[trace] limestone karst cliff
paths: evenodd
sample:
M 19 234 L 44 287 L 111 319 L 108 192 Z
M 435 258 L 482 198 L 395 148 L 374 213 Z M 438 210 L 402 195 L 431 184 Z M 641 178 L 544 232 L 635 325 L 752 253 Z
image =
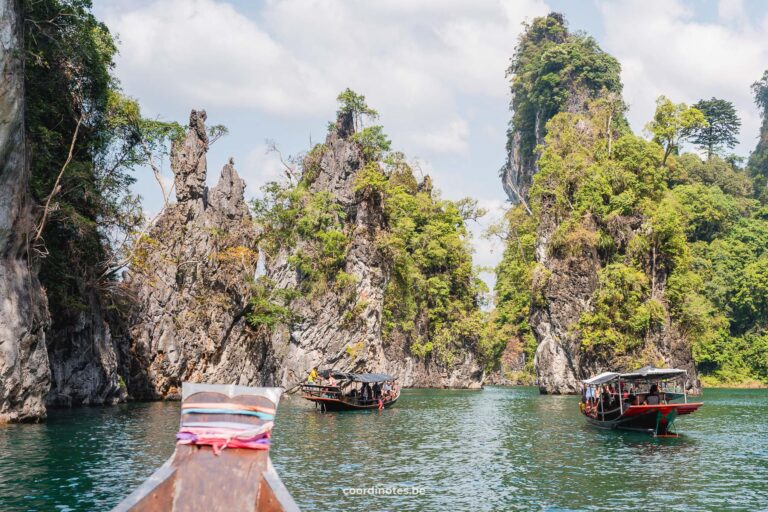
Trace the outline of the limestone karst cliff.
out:
M 21 60 L 21 16 L 18 4 L 13 0 L 1 0 L 0 5 L 0 422 L 34 420 L 45 416 L 45 397 L 50 385 L 50 373 L 45 341 L 45 331 L 50 322 L 45 296 L 30 258 L 28 241 L 35 226 L 29 189 L 29 165 L 25 142 L 23 66 Z
M 232 160 L 224 166 L 216 186 L 210 189 L 205 184 L 209 142 L 205 125 L 206 111 L 192 111 L 186 138 L 173 146 L 171 158 L 177 201 L 165 209 L 145 236 L 139 240 L 126 282 L 134 301 L 128 323 L 130 336 L 129 371 L 126 379 L 131 395 L 137 398 L 173 398 L 178 396 L 183 381 L 255 385 L 271 383 L 274 371 L 269 340 L 246 323 L 251 282 L 257 266 L 256 233 L 244 197 L 245 184 L 236 171 Z
M 520 203 L 510 214 L 508 247 L 497 273 L 501 328 L 511 328 L 515 344 L 531 336 L 535 348 L 534 369 L 542 393 L 577 393 L 580 380 L 600 370 L 637 368 L 647 363 L 685 367 L 695 385 L 696 376 L 691 349 L 693 330 L 685 328 L 679 314 L 676 318 L 667 295 L 667 281 L 674 272 L 683 273 L 689 263 L 682 257 L 660 254 L 657 213 L 646 201 L 662 201 L 668 191 L 662 177 L 666 172 L 657 156 L 659 146 L 633 136 L 624 121 L 618 61 L 603 52 L 591 37 L 569 34 L 562 16 L 553 14 L 533 21 L 521 38 L 510 68 L 513 116 L 508 136 L 509 159 L 502 173 L 502 183 L 512 203 Z M 654 188 L 646 185 L 655 176 Z
M 547 16 L 535 19 L 519 39 L 515 57 L 507 71 L 511 86 L 512 98 L 510 106 L 513 116 L 509 124 L 507 136 L 507 161 L 500 171 L 502 185 L 510 201 L 514 204 L 526 202 L 534 174 L 538 171 L 538 153 L 535 148 L 544 142 L 547 121 L 559 112 L 584 112 L 587 102 L 600 94 L 607 95 L 619 95 L 622 87 L 619 75 L 619 64 L 613 57 L 603 52 L 592 37 L 570 34 L 565 20 L 560 13 L 552 13 Z
M 289 387 L 300 381 L 313 366 L 360 372 L 385 372 L 397 376 L 402 386 L 445 387 L 479 387 L 483 379 L 483 366 L 471 341 L 458 335 L 449 341 L 457 345 L 449 362 L 433 353 L 419 357 L 412 349 L 415 345 L 413 335 L 429 339 L 426 306 L 405 315 L 418 333 L 408 334 L 385 326 L 393 301 L 409 301 L 405 295 L 387 297 L 389 286 L 394 284 L 396 261 L 382 246 L 393 228 L 385 204 L 392 199 L 383 192 L 386 183 L 399 179 L 397 170 L 388 174 L 383 171 L 383 165 L 367 146 L 355 129 L 355 118 L 353 112 L 342 112 L 329 130 L 325 143 L 317 146 L 304 159 L 301 180 L 290 193 L 298 194 L 289 208 L 303 209 L 308 223 L 319 217 L 328 219 L 297 236 L 295 226 L 271 233 L 266 268 L 273 294 L 296 294 L 288 306 L 291 319 L 278 327 L 272 337 L 275 354 L 280 366 L 277 382 Z M 324 261 L 333 246 L 331 239 L 338 239 L 338 252 L 328 266 L 319 267 L 304 260 Z M 412 180 L 412 193 L 417 193 L 417 186 L 410 170 L 405 168 L 401 178 Z M 430 188 L 427 176 L 420 190 Z M 423 199 L 430 201 L 428 193 L 424 192 Z
M 46 404 L 60 406 L 112 404 L 126 401 L 128 397 L 127 390 L 121 380 L 121 353 L 125 348 L 126 339 L 123 333 L 123 320 L 117 312 L 109 310 L 104 299 L 96 288 L 84 285 L 82 291 L 85 308 L 71 315 L 53 322 L 47 336 L 48 346 L 48 357 L 51 370 L 51 388 L 46 397 Z

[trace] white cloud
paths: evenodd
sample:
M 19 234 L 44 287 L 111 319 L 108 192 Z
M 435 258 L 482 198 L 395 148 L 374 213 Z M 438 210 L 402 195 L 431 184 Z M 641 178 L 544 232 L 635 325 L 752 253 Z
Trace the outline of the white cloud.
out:
M 432 131 L 417 131 L 410 135 L 410 139 L 416 143 L 419 147 L 439 153 L 465 153 L 467 150 L 467 138 L 469 134 L 469 128 L 466 122 L 462 119 L 455 119 L 442 126 L 434 128 Z
M 119 70 L 127 89 L 134 94 L 157 97 L 159 101 L 256 109 L 264 112 L 284 114 L 305 114 L 320 111 L 333 92 L 317 69 L 299 59 L 248 18 L 237 12 L 231 5 L 210 0 L 166 0 L 136 7 L 120 11 L 106 10 L 106 22 L 120 37 Z
M 156 105 L 176 104 L 233 107 L 281 116 L 328 116 L 335 108 L 335 95 L 348 86 L 368 96 L 369 103 L 382 113 L 382 121 L 398 146 L 408 150 L 455 153 L 466 150 L 466 138 L 472 129 L 460 113 L 461 97 L 476 94 L 504 99 L 508 89 L 504 72 L 524 20 L 548 11 L 542 0 L 503 1 L 495 0 L 477 2 L 424 0 L 385 2 L 326 0 L 292 0 L 270 1 L 259 8 L 255 16 L 246 17 L 229 4 L 214 0 L 158 0 L 147 3 L 116 3 L 103 6 L 107 25 L 121 36 L 121 49 L 118 68 L 126 89 L 141 99 L 151 97 Z
M 691 103 L 714 96 L 734 102 L 743 122 L 739 152 L 746 155 L 753 147 L 760 123 L 758 113 L 752 102 L 750 84 L 760 77 L 768 62 L 768 24 L 765 19 L 753 20 L 750 24 L 743 20 L 743 10 L 739 2 L 721 2 L 719 8 L 720 22 L 701 22 L 694 19 L 694 13 L 678 0 L 636 1 L 626 0 L 619 2 L 604 2 L 600 4 L 606 31 L 606 39 L 603 47 L 621 61 L 625 98 L 630 105 L 629 119 L 636 131 L 641 130 L 653 115 L 655 98 L 663 93 L 674 101 Z

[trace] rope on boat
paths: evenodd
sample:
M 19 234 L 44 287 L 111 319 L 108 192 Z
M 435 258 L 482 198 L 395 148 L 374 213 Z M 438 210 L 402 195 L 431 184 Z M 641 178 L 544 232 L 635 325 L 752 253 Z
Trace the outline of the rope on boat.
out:
M 178 444 L 211 446 L 216 456 L 225 448 L 238 448 L 262 450 L 269 450 L 271 433 L 274 423 L 273 423 L 275 408 L 227 403 L 191 403 L 182 405 L 182 420 L 180 428 L 176 436 Z M 200 415 L 214 415 L 216 414 L 239 415 L 258 418 L 265 421 L 261 424 L 245 423 L 234 421 L 201 421 Z

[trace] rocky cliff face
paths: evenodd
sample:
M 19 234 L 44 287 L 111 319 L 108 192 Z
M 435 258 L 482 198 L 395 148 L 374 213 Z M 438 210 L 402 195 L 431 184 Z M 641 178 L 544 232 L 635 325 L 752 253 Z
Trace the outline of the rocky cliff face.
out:
M 547 112 L 546 108 L 541 107 L 535 110 L 535 121 L 530 136 L 534 143 L 523 144 L 524 134 L 522 130 L 512 128 L 508 134 L 507 151 L 507 160 L 500 172 L 502 186 L 509 200 L 513 204 L 527 202 L 534 175 L 538 172 L 538 153 L 526 148 L 531 146 L 536 147 L 544 143 L 546 122 L 551 118 L 553 112 Z M 577 81 L 566 85 L 564 92 L 566 99 L 559 111 L 563 112 L 578 113 L 584 112 L 588 99 L 594 91 L 590 91 Z
M 209 190 L 205 185 L 208 142 L 205 126 L 205 111 L 192 111 L 186 138 L 172 149 L 172 169 L 174 173 L 177 202 L 166 208 L 138 247 L 127 283 L 135 298 L 135 306 L 130 319 L 130 370 L 127 384 L 132 396 L 139 398 L 176 398 L 184 381 L 254 385 L 271 384 L 275 370 L 268 339 L 250 328 L 245 318 L 249 306 L 250 280 L 255 274 L 258 255 L 255 245 L 256 234 L 244 197 L 245 183 L 238 175 L 231 160 L 223 169 L 217 185 Z
M 539 231 L 537 245 L 537 267 L 534 274 L 534 286 L 538 286 L 541 299 L 531 307 L 531 325 L 538 342 L 535 359 L 535 366 L 539 389 L 542 393 L 557 394 L 579 393 L 581 380 L 604 371 L 627 371 L 649 364 L 661 367 L 673 367 L 687 370 L 691 388 L 698 388 L 698 379 L 691 349 L 691 341 L 679 328 L 665 309 L 661 325 L 651 330 L 642 341 L 642 345 L 632 353 L 605 358 L 584 351 L 581 334 L 577 327 L 582 314 L 593 310 L 595 293 L 599 286 L 599 273 L 607 265 L 593 248 L 578 255 L 549 255 L 551 236 L 555 227 L 550 216 L 544 214 Z M 665 296 L 667 275 L 660 273 L 656 277 L 651 296 L 661 298 Z M 627 222 L 623 235 L 630 239 L 641 229 L 639 219 L 621 219 Z M 593 224 L 586 226 L 597 236 L 597 227 Z
M 0 422 L 34 420 L 45 417 L 44 398 L 51 382 L 45 340 L 45 330 L 49 323 L 45 295 L 29 259 L 27 240 L 34 227 L 28 188 L 29 170 L 24 140 L 24 97 L 22 64 L 19 58 L 23 51 L 21 45 L 21 18 L 17 3 L 12 0 L 1 0 L 0 5 L 0 327 Z
M 331 290 L 310 298 L 299 298 L 290 305 L 299 321 L 280 326 L 273 334 L 272 341 L 280 368 L 277 384 L 290 387 L 303 380 L 310 369 L 315 366 L 353 372 L 383 372 L 397 376 L 401 386 L 446 387 L 480 387 L 483 377 L 483 369 L 470 349 L 461 360 L 446 368 L 433 360 L 418 359 L 406 352 L 404 339 L 387 342 L 382 339 L 382 317 L 385 289 L 391 276 L 392 264 L 382 253 L 377 243 L 377 237 L 386 229 L 381 195 L 356 190 L 356 181 L 366 162 L 360 145 L 351 140 L 354 130 L 351 114 L 340 116 L 334 129 L 329 131 L 321 157 L 314 165 L 316 174 L 309 185 L 310 193 L 329 192 L 346 214 L 345 229 L 351 241 L 342 270 L 353 278 L 355 288 L 347 292 Z M 267 274 L 277 289 L 290 290 L 301 286 L 302 275 L 290 261 L 292 256 L 302 249 L 303 240 L 292 247 L 283 247 L 277 255 L 267 261 Z
M 93 288 L 84 285 L 82 293 L 88 309 L 78 312 L 63 322 L 54 322 L 48 334 L 48 357 L 50 362 L 52 382 L 46 401 L 47 405 L 63 406 L 113 404 L 127 400 L 127 391 L 119 373 L 120 363 L 120 354 L 126 343 L 125 337 L 120 334 L 123 321 L 118 314 L 108 311 L 104 304 L 104 298 Z M 114 336 L 113 331 L 119 332 Z
M 598 371 L 630 369 L 644 364 L 671 365 L 686 368 L 695 382 L 695 373 L 690 342 L 670 316 L 670 307 L 665 301 L 667 274 L 637 261 L 628 248 L 631 240 L 645 240 L 648 212 L 635 204 L 626 207 L 627 213 L 609 204 L 604 208 L 597 204 L 623 191 L 620 186 L 608 185 L 592 197 L 595 204 L 575 204 L 581 186 L 596 172 L 610 182 L 612 169 L 624 166 L 630 179 L 646 179 L 636 163 L 605 162 L 598 154 L 608 152 L 618 136 L 630 132 L 623 115 L 619 63 L 587 36 L 569 33 L 562 15 L 554 13 L 534 20 L 521 37 L 510 67 L 513 115 L 508 134 L 508 159 L 501 173 L 503 187 L 512 203 L 524 203 L 527 214 L 535 216 L 534 264 L 526 260 L 532 266 L 530 324 L 537 343 L 535 369 L 540 389 L 543 393 L 576 393 L 581 380 Z M 627 335 L 629 349 L 617 341 L 601 340 L 611 346 L 601 354 L 584 345 L 580 322 L 586 314 L 593 312 L 602 273 L 608 265 L 618 262 L 636 276 L 645 302 L 663 318 L 656 317 L 652 327 Z M 539 158 L 547 151 L 551 121 L 557 115 L 565 142 L 551 153 L 549 162 Z M 628 193 L 652 195 L 657 202 L 664 192 L 637 187 Z M 548 175 L 532 192 L 534 177 L 547 165 Z M 621 330 L 616 319 L 600 318 L 607 328 Z
M 603 371 L 625 371 L 649 364 L 687 369 L 691 385 L 696 387 L 696 372 L 691 349 L 691 341 L 671 318 L 665 296 L 668 274 L 658 269 L 648 268 L 644 271 L 649 286 L 647 299 L 656 301 L 663 314 L 658 324 L 648 329 L 639 342 L 639 346 L 625 353 L 619 352 L 607 357 L 585 349 L 579 323 L 584 314 L 594 312 L 596 295 L 601 285 L 600 276 L 609 264 L 619 261 L 629 262 L 628 247 L 632 240 L 642 236 L 648 230 L 647 219 L 639 214 L 612 217 L 607 225 L 598 225 L 595 217 L 587 212 L 576 227 L 563 231 L 563 225 L 568 218 L 554 202 L 553 197 L 545 193 L 537 199 L 535 211 L 539 218 L 535 246 L 536 267 L 533 274 L 532 287 L 538 298 L 532 302 L 530 324 L 538 343 L 535 360 L 536 375 L 540 390 L 545 393 L 578 393 L 582 379 Z M 558 231 L 574 233 L 583 240 L 597 240 L 602 235 L 612 241 L 611 256 L 602 255 L 594 243 L 577 243 L 577 250 L 566 250 L 556 247 L 555 240 Z M 582 140 L 596 140 L 586 122 L 577 122 L 576 127 Z M 616 293 L 628 293 L 620 289 Z

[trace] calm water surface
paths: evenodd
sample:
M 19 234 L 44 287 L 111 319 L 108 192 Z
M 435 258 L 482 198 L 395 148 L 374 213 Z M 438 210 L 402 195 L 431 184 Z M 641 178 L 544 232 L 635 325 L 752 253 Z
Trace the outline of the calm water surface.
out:
M 602 431 L 586 426 L 579 414 L 577 397 L 541 396 L 532 388 L 489 388 L 478 391 L 406 390 L 395 408 L 381 412 L 321 414 L 296 396 L 280 403 L 273 441 L 272 458 L 285 484 L 303 510 L 377 511 L 382 510 L 768 510 L 768 390 L 709 390 L 704 395 L 705 407 L 677 423 L 684 436 L 678 439 L 652 439 L 642 434 Z M 107 510 L 143 480 L 172 453 L 179 408 L 177 403 L 149 403 L 53 412 L 47 424 L 0 426 L 0 510 Z M 424 493 L 413 496 L 344 494 L 347 488 L 416 488 Z

